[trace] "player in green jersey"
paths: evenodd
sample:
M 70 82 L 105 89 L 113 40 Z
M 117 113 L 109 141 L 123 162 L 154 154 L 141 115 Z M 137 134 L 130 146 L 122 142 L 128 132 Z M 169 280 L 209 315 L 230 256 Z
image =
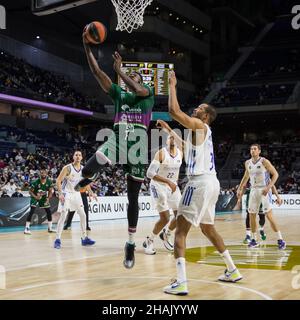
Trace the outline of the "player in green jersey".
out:
M 154 105 L 154 94 L 153 89 L 143 83 L 143 79 L 140 73 L 136 71 L 132 72 L 128 75 L 121 71 L 121 66 L 122 58 L 116 51 L 113 55 L 114 63 L 114 69 L 127 86 L 128 91 L 123 90 L 121 87 L 113 83 L 106 73 L 100 68 L 89 46 L 82 36 L 88 62 L 91 70 L 103 91 L 109 95 L 113 101 L 115 106 L 115 113 L 113 131 L 107 140 L 87 162 L 82 171 L 84 179 L 79 182 L 75 188 L 76 191 L 97 179 L 99 171 L 103 165 L 107 165 L 122 164 L 127 178 L 127 194 L 129 203 L 127 211 L 128 227 L 129 238 L 125 245 L 125 257 L 123 263 L 126 268 L 133 268 L 135 261 L 134 255 L 135 245 L 134 236 L 136 232 L 139 211 L 138 202 L 138 197 L 141 185 L 145 177 L 145 165 L 148 159 L 148 143 L 147 130 L 150 124 L 152 109 Z
M 52 230 L 52 216 L 50 208 L 50 203 L 49 201 L 52 196 L 53 192 L 53 184 L 52 180 L 48 177 L 48 173 L 46 169 L 41 169 L 39 178 L 32 182 L 31 187 L 29 192 L 31 197 L 31 203 L 30 201 L 31 208 L 30 212 L 27 218 L 24 234 L 31 235 L 30 227 L 31 219 L 34 213 L 37 206 L 44 209 L 46 211 L 48 223 L 48 233 L 56 232 Z

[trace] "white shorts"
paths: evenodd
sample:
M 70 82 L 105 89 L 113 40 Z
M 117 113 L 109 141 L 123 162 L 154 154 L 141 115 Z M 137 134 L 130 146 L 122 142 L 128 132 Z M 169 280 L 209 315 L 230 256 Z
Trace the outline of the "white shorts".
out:
M 181 215 L 188 221 L 195 226 L 198 227 L 200 223 L 205 224 L 214 224 L 216 203 L 218 199 L 220 191 L 220 185 L 218 180 L 215 175 L 201 175 L 197 176 L 190 177 L 190 179 L 185 187 L 180 203 L 178 211 L 177 217 Z
M 178 210 L 179 203 L 181 198 L 181 193 L 177 185 L 176 191 L 172 193 L 171 189 L 168 185 L 164 183 L 160 183 L 153 181 L 151 181 L 150 185 L 151 199 L 153 207 L 160 213 L 160 212 L 167 211 L 171 209 L 174 211 Z
M 60 212 L 63 210 L 68 211 L 68 210 L 72 211 L 76 211 L 80 210 L 80 208 L 84 209 L 84 208 L 81 195 L 80 192 L 73 192 L 71 193 L 64 193 L 65 198 L 65 202 L 62 204 L 63 203 L 59 202 L 58 210 L 56 211 Z
M 255 214 L 259 213 L 259 209 L 261 204 L 262 204 L 262 212 L 265 213 L 269 212 L 271 209 L 272 194 L 271 190 L 265 197 L 262 193 L 264 189 L 265 188 L 254 188 L 250 190 L 249 201 L 248 209 L 249 213 L 255 213 Z

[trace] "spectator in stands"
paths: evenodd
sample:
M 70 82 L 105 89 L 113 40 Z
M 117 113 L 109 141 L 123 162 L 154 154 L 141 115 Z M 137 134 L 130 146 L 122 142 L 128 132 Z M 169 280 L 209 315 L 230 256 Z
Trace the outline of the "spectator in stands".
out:
M 14 179 L 10 179 L 9 183 L 7 183 L 4 187 L 8 195 L 10 196 L 16 191 L 17 187 L 17 185 L 15 183 Z
M 21 191 L 21 188 L 18 187 L 14 193 L 13 193 L 11 197 L 14 198 L 15 197 L 19 197 L 17 198 L 22 197 L 23 197 L 23 195 Z

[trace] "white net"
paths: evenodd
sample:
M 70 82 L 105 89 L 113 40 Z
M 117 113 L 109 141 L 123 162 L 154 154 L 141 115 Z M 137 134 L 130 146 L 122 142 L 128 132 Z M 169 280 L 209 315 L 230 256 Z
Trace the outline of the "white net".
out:
M 111 0 L 116 10 L 118 22 L 116 30 L 124 31 L 125 30 L 129 33 L 136 29 L 140 27 L 145 23 L 143 17 L 145 9 L 153 0 Z

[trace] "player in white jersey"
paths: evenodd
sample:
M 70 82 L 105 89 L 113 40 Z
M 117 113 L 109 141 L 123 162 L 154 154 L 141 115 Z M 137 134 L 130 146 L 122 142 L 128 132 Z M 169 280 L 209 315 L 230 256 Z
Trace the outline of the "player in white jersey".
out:
M 154 240 L 158 234 L 163 242 L 166 249 L 173 252 L 173 244 L 170 238 L 171 237 L 171 233 L 176 227 L 176 215 L 181 196 L 181 193 L 177 184 L 179 176 L 179 172 L 183 157 L 182 152 L 176 145 L 173 136 L 169 134 L 167 141 L 167 146 L 159 150 L 156 154 L 147 171 L 147 177 L 151 179 L 150 188 L 152 202 L 155 208 L 159 213 L 160 217 L 153 229 L 151 235 L 147 237 L 143 245 L 145 249 L 145 254 L 153 255 L 157 252 L 154 248 Z M 174 216 L 168 227 L 167 225 L 170 219 L 170 209 L 173 209 Z
M 58 222 L 57 229 L 56 239 L 54 243 L 54 248 L 59 249 L 61 248 L 61 236 L 68 211 L 75 211 L 79 214 L 80 218 L 81 234 L 81 242 L 83 246 L 94 245 L 96 242 L 87 237 L 86 224 L 86 217 L 82 200 L 80 192 L 74 190 L 75 185 L 82 179 L 82 170 L 83 166 L 81 165 L 82 157 L 82 153 L 79 151 L 75 151 L 73 158 L 73 162 L 65 166 L 60 173 L 56 181 L 58 191 L 59 195 L 59 205 L 58 212 L 60 212 L 60 217 Z M 92 192 L 90 196 L 94 196 Z
M 252 144 L 250 147 L 251 158 L 245 162 L 245 172 L 241 182 L 237 191 L 237 196 L 240 200 L 250 177 L 250 192 L 248 210 L 250 215 L 251 237 L 251 242 L 249 243 L 249 247 L 258 247 L 256 231 L 257 233 L 257 228 L 256 217 L 259 211 L 259 208 L 262 204 L 262 210 L 266 215 L 274 232 L 277 232 L 278 242 L 278 249 L 285 249 L 286 245 L 285 241 L 284 241 L 272 214 L 271 204 L 272 198 L 272 188 L 275 184 L 278 178 L 278 173 L 270 161 L 260 156 L 261 148 L 259 144 Z M 272 178 L 269 178 L 271 174 Z
M 188 290 L 185 263 L 185 259 L 186 237 L 192 225 L 200 227 L 203 233 L 212 243 L 220 253 L 227 267 L 224 274 L 217 279 L 223 281 L 234 282 L 239 281 L 242 277 L 235 265 L 221 237 L 217 232 L 214 226 L 215 210 L 215 206 L 219 196 L 220 188 L 219 182 L 216 176 L 211 128 L 208 126 L 216 119 L 216 109 L 207 104 L 200 104 L 194 111 L 191 117 L 181 110 L 177 99 L 176 88 L 177 81 L 174 72 L 171 70 L 169 81 L 169 112 L 172 118 L 190 130 L 189 138 L 184 144 L 184 154 L 187 165 L 187 173 L 189 177 L 189 181 L 185 187 L 178 210 L 174 246 L 174 254 L 176 261 L 177 279 L 168 286 L 164 288 L 164 292 L 169 294 L 182 295 L 188 294 Z M 168 124 L 161 122 L 161 126 L 170 131 Z

